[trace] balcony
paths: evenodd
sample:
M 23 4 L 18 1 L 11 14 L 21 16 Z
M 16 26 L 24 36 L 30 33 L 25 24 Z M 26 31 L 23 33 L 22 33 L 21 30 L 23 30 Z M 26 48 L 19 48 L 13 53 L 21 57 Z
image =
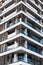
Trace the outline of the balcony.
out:
M 38 32 L 42 34 L 42 33 L 41 29 L 43 28 L 40 28 L 34 25 L 33 24 L 31 21 L 28 20 L 24 21 L 26 20 L 23 21 L 22 19 L 22 22 L 34 29 Z
M 30 2 L 34 4 L 36 9 L 42 10 L 41 7 L 38 7 L 40 6 L 36 4 L 34 0 L 30 0 Z
M 36 9 L 34 8 L 29 4 L 28 3 L 27 1 L 26 3 L 31 10 L 38 14 Z
M 14 44 L 7 47 L 7 51 L 14 49 L 19 46 L 17 45 L 19 44 L 15 43 Z
M 22 56 L 18 56 L 18 61 L 22 61 L 25 62 L 26 57 Z M 32 59 L 31 58 L 27 58 L 27 63 L 32 64 Z
M 7 0 L 3 3 L 2 7 L 6 5 L 12 1 L 13 0 Z
M 27 49 L 32 51 L 41 55 L 43 54 L 43 50 L 39 49 L 38 47 L 33 45 L 29 43 L 28 42 L 26 46 L 25 43 L 26 42 L 22 42 L 18 43 L 19 45 L 20 46 L 21 46 Z M 22 45 L 22 43 L 23 43 L 23 44 Z
M 24 23 L 29 26 L 35 30 L 37 30 L 35 31 L 40 33 L 43 34 L 41 31 L 41 28 L 35 27 L 32 22 L 31 22 L 27 20 L 28 21 L 21 21 Z M 20 22 L 20 20 L 16 21 L 16 20 L 12 21 L 8 24 L 7 28 L 4 24 L 2 31 L 5 30 L 6 30 L 11 27 L 14 25 L 16 25 L 16 23 Z M 11 29 L 9 29 L 9 30 L 10 30 Z
M 1 22 L 7 21 L 8 20 L 12 18 L 14 14 L 15 15 L 17 12 L 16 11 L 14 12 L 1 20 Z
M 12 58 L 12 59 L 9 63 L 8 61 L 8 65 L 9 65 L 16 62 L 16 63 L 21 61 L 25 63 L 27 62 L 29 65 L 33 64 L 32 63 L 30 58 L 27 58 L 23 56 L 18 56 L 14 58 Z M 25 60 L 26 58 L 27 60 L 28 61 Z M 15 62 L 15 60 L 16 60 L 16 61 Z
M 21 30 L 18 32 L 23 33 L 24 35 L 26 35 L 34 40 L 38 42 L 41 43 L 41 39 L 38 38 L 37 39 L 35 37 L 30 37 L 30 36 L 28 36 L 28 32 L 25 31 L 25 30 Z M 34 26 L 32 25 L 32 23 L 30 23 L 29 21 L 23 22 L 25 23 L 36 30 L 41 33 L 41 29 L 36 28 L 36 29 L 34 28 Z M 8 39 L 9 39 L 13 37 L 16 35 L 16 32 L 14 32 L 8 35 Z M 13 23 L 10 24 L 9 27 L 11 27 L 12 25 L 15 25 Z M 38 39 L 38 40 L 37 40 Z
M 8 28 L 14 25 L 15 23 L 16 25 L 15 21 L 10 23 L 9 23 L 7 28 Z
M 21 30 L 21 34 L 22 32 L 25 36 L 26 35 L 36 41 L 40 43 L 41 41 L 41 39 L 36 36 L 32 34 L 32 36 L 29 35 L 29 32 L 24 31 L 26 30 Z
M 43 2 L 41 0 L 37 0 L 42 4 L 43 6 Z
M 36 2 L 33 0 L 29 0 L 32 1 L 34 3 Z
M 16 32 L 12 32 L 14 33 L 8 35 L 8 38 L 11 38 L 15 36 L 16 34 Z
M 26 12 L 28 15 L 29 16 L 37 22 L 39 23 L 39 20 L 28 12 Z
M 9 46 L 7 47 L 7 51 L 11 50 L 15 48 L 14 45 Z
M 2 11 L 2 15 L 14 8 L 15 4 L 15 3 L 11 5 L 7 8 Z
M 33 39 L 39 42 L 40 44 L 41 39 L 33 35 L 32 34 L 32 39 Z
M 37 47 L 37 46 L 35 46 L 30 43 L 27 42 L 27 43 L 25 41 L 21 41 L 21 42 L 11 42 L 11 43 L 10 42 L 7 45 L 6 49 L 4 49 L 4 51 L 2 51 L 3 49 L 2 50 L 0 49 L 1 52 L 0 53 L 4 53 L 5 52 L 5 53 L 8 51 L 9 52 L 11 51 L 18 48 L 21 47 L 31 52 L 32 54 L 35 54 L 36 57 L 38 55 L 40 56 L 40 55 L 43 55 L 43 50 Z M 10 44 L 10 45 L 9 45 Z
M 25 42 L 19 42 L 17 43 L 12 44 L 14 45 L 7 46 L 7 51 L 13 50 L 14 49 L 20 46 L 21 46 L 29 50 L 39 54 L 42 55 L 43 55 L 43 49 L 41 52 L 41 48 L 40 50 L 37 46 L 32 45 L 28 43 L 27 44 L 25 47 Z
M 8 65 L 12 65 L 12 63 L 14 64 L 15 62 L 14 61 L 16 60 L 16 64 L 17 62 L 21 62 L 21 61 L 27 65 L 32 65 L 33 64 L 34 65 L 35 64 L 35 65 L 40 65 L 40 61 L 37 60 L 33 60 L 32 58 L 29 57 L 28 58 L 24 56 L 21 55 L 21 56 L 17 56 L 17 57 L 13 58 L 10 59 L 10 62 L 8 62 Z M 16 59 L 14 60 L 14 59 Z M 33 62 L 33 61 L 35 61 Z M 26 59 L 27 59 L 27 60 Z M 32 60 L 33 60 L 33 61 Z M 21 64 L 21 63 L 20 64 Z M 27 64 L 28 63 L 28 64 Z M 18 65 L 18 64 L 17 65 Z
M 36 30 L 41 33 L 41 29 L 37 28 Z

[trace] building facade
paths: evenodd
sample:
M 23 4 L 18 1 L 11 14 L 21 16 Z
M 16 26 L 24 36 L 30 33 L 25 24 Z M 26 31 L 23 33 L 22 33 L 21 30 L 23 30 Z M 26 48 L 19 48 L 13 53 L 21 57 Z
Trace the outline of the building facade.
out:
M 43 65 L 43 0 L 0 0 L 0 65 L 15 65 L 13 64 L 18 65 Z

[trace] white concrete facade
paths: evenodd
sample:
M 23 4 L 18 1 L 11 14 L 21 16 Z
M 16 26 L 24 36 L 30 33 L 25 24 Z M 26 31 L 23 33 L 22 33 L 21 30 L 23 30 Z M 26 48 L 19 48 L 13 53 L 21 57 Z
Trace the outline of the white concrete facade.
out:
M 13 64 L 18 65 L 43 65 L 43 0 L 1 0 L 0 3 L 0 65 L 15 65 Z

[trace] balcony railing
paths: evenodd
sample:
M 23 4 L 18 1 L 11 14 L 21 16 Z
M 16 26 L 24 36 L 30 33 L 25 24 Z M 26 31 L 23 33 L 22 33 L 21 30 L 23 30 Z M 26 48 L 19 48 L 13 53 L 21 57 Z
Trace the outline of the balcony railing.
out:
M 23 56 L 21 55 L 14 58 L 12 58 L 9 60 L 11 61 L 6 63 L 10 64 L 16 62 L 23 61 L 21 62 L 26 62 L 30 64 L 32 64 L 32 59 L 31 58 L 27 58 Z M 27 62 L 26 60 L 27 59 Z
M 24 30 L 19 31 L 24 34 L 25 35 L 26 35 L 31 38 L 40 43 L 41 41 L 42 40 L 34 35 L 31 36 L 27 34 L 30 32 L 27 32 Z
M 26 12 L 27 14 L 37 22 L 39 23 L 39 20 L 32 15 L 28 12 Z
M 24 22 L 26 21 L 23 22 L 37 31 L 41 33 L 41 28 L 36 28 L 38 27 L 34 28 L 36 27 L 29 21 Z
M 13 22 L 8 24 L 7 28 L 12 26 L 16 24 L 15 21 Z
M 27 43 L 26 48 L 25 46 L 25 42 L 19 42 L 17 45 L 17 43 L 7 47 L 7 51 L 14 49 L 20 46 L 21 46 L 34 52 L 42 55 L 43 50 L 42 52 L 41 49 L 38 48 L 33 46 L 33 45 Z
M 15 48 L 15 44 L 12 45 L 7 47 L 7 51 L 11 50 Z
M 4 0 L 3 6 L 4 6 L 12 1 L 13 0 L 6 0 L 5 2 Z
M 14 7 L 15 3 L 11 5 L 2 11 L 2 15 L 3 14 L 14 8 L 13 5 Z
M 19 46 L 21 46 L 30 50 L 42 55 L 42 53 L 43 51 L 40 51 L 42 50 L 28 43 L 27 44 L 26 48 L 25 45 L 25 41 L 24 43 L 22 42 L 17 44 L 19 44 Z
M 37 13 L 37 10 L 34 8 L 29 4 L 28 3 L 27 1 L 26 3 L 31 10 Z
M 10 62 L 8 61 L 8 64 L 15 63 L 15 62 L 19 62 L 19 61 L 25 62 L 25 63 L 28 63 L 29 65 L 32 65 L 33 64 L 33 65 L 35 64 L 35 65 L 42 65 L 40 64 L 41 62 L 37 60 L 34 60 L 34 62 L 33 62 L 33 59 L 29 57 L 27 58 L 28 57 L 22 56 L 22 55 L 16 57 L 18 57 L 12 58 L 10 59 Z M 16 59 L 14 60 L 14 59 Z M 15 61 L 15 60 L 17 60 Z M 27 59 L 27 60 L 26 59 Z
M 29 33 L 24 30 L 22 28 L 19 32 L 19 33 L 23 33 L 23 34 L 28 36 L 29 37 L 40 43 L 41 43 L 41 38 L 39 38 L 34 35 L 33 35 L 30 37 L 31 36 L 27 34 Z M 16 35 L 16 32 L 13 33 L 9 35 L 8 34 L 8 38 L 10 38 Z M 23 22 L 25 23 L 31 27 L 35 29 L 31 23 L 26 21 L 27 22 Z M 40 29 L 37 28 L 36 30 L 39 32 L 41 32 Z M 9 26 L 13 25 L 12 22 Z
M 26 59 L 26 57 L 22 56 L 18 56 L 18 60 L 20 61 L 27 62 L 27 63 L 32 64 L 32 59 L 31 58 L 27 58 L 27 61 L 25 61 Z
M 34 3 L 36 2 L 33 0 L 29 0 L 32 1 Z
M 16 34 L 16 32 L 13 33 L 8 35 L 8 38 L 11 38 L 15 36 Z
M 2 19 L 1 22 L 9 20 L 9 18 L 13 17 L 13 14 L 14 16 L 17 12 L 15 10 L 14 12 Z
M 36 40 L 36 41 L 40 42 L 40 39 L 33 35 L 32 34 L 32 39 Z
M 37 5 L 34 0 L 30 0 L 35 6 L 41 10 L 41 6 Z
M 32 45 L 28 43 L 25 45 L 26 42 L 25 41 L 23 42 L 12 43 L 12 45 L 6 47 L 6 49 L 2 52 L 0 49 L 0 53 L 1 53 L 12 50 L 17 48 L 21 46 L 29 50 L 39 54 L 42 55 L 43 55 L 43 50 L 38 48 L 37 46 Z
M 21 31 L 20 29 L 18 33 L 16 32 L 12 33 L 8 35 L 8 38 L 10 38 L 14 36 L 19 33 L 22 33 L 27 36 L 40 43 L 41 43 L 41 38 L 38 37 L 32 34 L 32 36 L 29 35 L 29 32 L 26 32 L 24 28 L 24 31 L 22 28 Z M 32 27 L 34 26 L 30 23 L 25 23 L 27 24 Z M 40 30 L 39 29 L 39 31 L 40 31 Z
M 41 30 L 41 28 L 36 28 L 38 27 L 34 28 L 36 27 L 29 21 L 24 21 L 24 23 L 31 27 L 40 33 L 42 33 Z M 11 23 L 9 24 L 8 24 L 7 28 L 12 26 L 17 23 L 14 22 L 16 22 L 16 20 L 15 21 Z M 4 26 L 2 30 L 6 29 L 6 26 Z M 17 22 L 20 22 L 20 20 L 18 20 Z M 23 21 L 22 20 L 22 22 L 23 22 Z

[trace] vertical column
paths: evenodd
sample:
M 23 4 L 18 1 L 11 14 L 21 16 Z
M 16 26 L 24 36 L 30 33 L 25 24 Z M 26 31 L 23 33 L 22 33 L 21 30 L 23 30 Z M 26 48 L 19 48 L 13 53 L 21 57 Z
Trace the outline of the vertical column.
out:
M 41 39 L 40 43 L 43 44 L 43 39 Z
M 10 53 L 9 58 L 9 63 L 11 63 L 11 61 L 12 55 Z
M 27 40 L 26 40 L 24 45 L 26 46 L 23 47 L 27 48 Z
M 5 30 L 7 27 L 7 21 L 5 24 Z
M 27 36 L 27 29 L 25 29 L 25 33 Z
M 0 65 L 1 65 L 1 57 L 0 59 Z
M 24 57 L 24 61 L 27 62 L 27 54 L 25 54 Z
M 15 23 L 19 22 L 18 21 L 18 19 L 16 17 Z
M 5 50 L 5 43 L 3 46 L 3 53 Z
M 14 54 L 14 57 L 13 62 L 17 62 L 17 54 Z
M 41 28 L 41 33 L 43 33 L 42 29 Z
M 17 34 L 17 29 L 15 29 L 15 34 Z
M 42 24 L 42 20 L 40 20 L 40 24 Z
M 1 54 L 3 51 L 3 45 L 1 45 Z
M 43 50 L 42 48 L 41 54 L 43 55 Z
M 2 65 L 4 64 L 4 57 L 2 57 Z
M 22 18 L 20 18 L 19 20 L 21 23 L 22 19 Z
M 19 35 L 19 29 L 15 29 L 16 36 L 18 33 Z
M 41 5 L 40 4 L 38 5 L 41 10 Z
M 25 18 L 25 22 L 27 25 L 27 18 Z
M 6 55 L 4 59 L 5 61 L 5 65 L 9 64 L 7 62 L 7 57 Z
M 17 29 L 15 29 L 15 36 L 17 33 Z
M 4 45 L 1 45 L 1 52 L 7 51 L 6 50 L 6 46 L 7 48 L 6 44 L 2 44 Z
M 18 47 L 18 45 L 17 41 L 14 41 L 14 48 Z

